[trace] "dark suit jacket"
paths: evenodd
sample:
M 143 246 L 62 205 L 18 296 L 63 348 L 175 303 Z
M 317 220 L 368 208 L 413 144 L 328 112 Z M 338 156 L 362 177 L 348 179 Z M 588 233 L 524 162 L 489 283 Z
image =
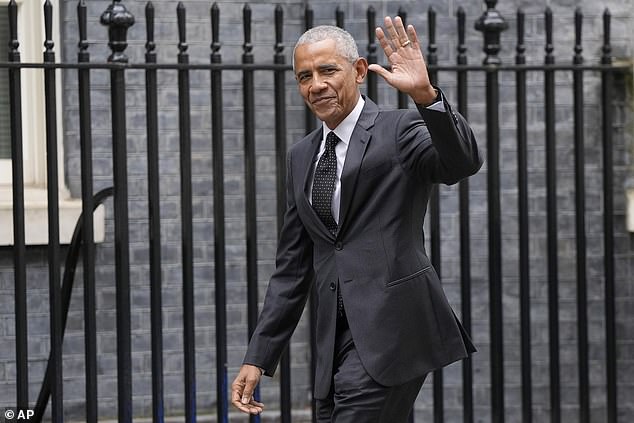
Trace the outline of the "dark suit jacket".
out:
M 287 209 L 278 247 L 275 272 L 271 278 L 258 324 L 250 342 L 244 362 L 261 367 L 269 377 L 274 373 L 281 354 L 298 322 L 314 281 L 316 294 L 317 319 L 316 324 L 317 349 L 314 397 L 325 398 L 330 390 L 336 322 L 336 285 L 339 281 L 350 329 L 361 361 L 369 375 L 379 383 L 388 386 L 400 384 L 465 357 L 476 350 L 452 311 L 424 248 L 423 220 L 433 183 L 452 184 L 476 172 L 482 163 L 473 134 L 464 119 L 453 111 L 441 93 L 446 112 L 427 109 L 382 111 L 368 98 L 350 140 L 342 175 L 342 187 L 338 235 L 332 236 L 310 206 L 308 194 L 314 162 L 322 137 L 321 127 L 290 148 L 287 160 Z

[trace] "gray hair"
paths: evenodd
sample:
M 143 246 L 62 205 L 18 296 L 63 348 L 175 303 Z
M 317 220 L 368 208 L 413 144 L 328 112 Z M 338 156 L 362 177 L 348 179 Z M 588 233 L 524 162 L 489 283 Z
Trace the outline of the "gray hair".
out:
M 356 42 L 350 33 L 338 27 L 329 25 L 321 25 L 310 29 L 301 35 L 294 47 L 292 59 L 293 63 L 293 69 L 295 69 L 295 65 L 294 60 L 295 56 L 295 52 L 298 46 L 304 44 L 310 44 L 330 39 L 334 40 L 335 42 L 337 52 L 343 57 L 347 59 L 350 63 L 354 63 L 359 57 L 358 49 Z

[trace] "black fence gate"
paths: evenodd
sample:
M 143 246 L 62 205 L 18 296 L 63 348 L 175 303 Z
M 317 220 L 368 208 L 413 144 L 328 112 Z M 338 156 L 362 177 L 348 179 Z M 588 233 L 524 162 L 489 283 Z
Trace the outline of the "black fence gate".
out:
M 275 45 L 271 63 L 256 63 L 251 36 L 251 6 L 243 6 L 244 39 L 241 63 L 227 63 L 221 58 L 220 6 L 213 4 L 210 8 L 212 41 L 209 64 L 190 63 L 186 35 L 186 5 L 182 2 L 177 5 L 178 43 L 177 64 L 157 61 L 154 6 L 149 2 L 145 10 L 146 44 L 145 63 L 131 63 L 126 55 L 127 31 L 135 19 L 122 2 L 115 0 L 101 16 L 101 23 L 108 28 L 111 54 L 107 61 L 91 61 L 87 36 L 87 6 L 83 0 L 78 3 L 79 45 L 76 63 L 57 62 L 52 37 L 52 6 L 48 0 L 44 5 L 46 36 L 42 63 L 21 63 L 17 24 L 18 4 L 13 0 L 8 4 L 10 36 L 8 61 L 0 65 L 9 78 L 14 243 L 11 252 L 14 266 L 15 298 L 16 404 L 21 409 L 34 408 L 40 420 L 50 399 L 50 420 L 63 422 L 62 346 L 75 268 L 82 255 L 85 347 L 85 421 L 98 421 L 98 363 L 95 270 L 97 266 L 92 211 L 108 197 L 114 195 L 114 255 L 116 266 L 116 332 L 118 421 L 132 422 L 134 372 L 131 357 L 131 307 L 127 128 L 126 75 L 133 70 L 145 75 L 147 159 L 148 245 L 151 326 L 152 412 L 155 421 L 165 421 L 163 353 L 160 160 L 160 89 L 157 77 L 163 71 L 177 74 L 180 166 L 180 207 L 185 421 L 196 422 L 196 335 L 194 273 L 194 219 L 192 184 L 192 133 L 190 76 L 195 73 L 208 73 L 210 82 L 208 109 L 211 126 L 210 143 L 213 173 L 213 263 L 217 421 L 228 421 L 227 322 L 224 139 L 223 78 L 240 72 L 242 86 L 246 271 L 249 334 L 254 329 L 258 307 L 258 224 L 255 72 L 262 72 L 273 77 L 277 228 L 284 210 L 285 157 L 288 139 L 287 80 L 293 69 L 286 62 L 283 39 L 284 9 L 278 5 L 274 10 Z M 603 14 L 603 45 L 597 63 L 587 64 L 582 47 L 582 10 L 575 11 L 575 42 L 571 63 L 554 62 L 553 13 L 547 8 L 543 18 L 546 39 L 543 64 L 526 64 L 525 15 L 520 9 L 515 18 L 517 35 L 515 64 L 503 64 L 499 57 L 501 32 L 509 26 L 496 9 L 496 1 L 486 1 L 486 9 L 474 27 L 484 35 L 484 62 L 477 65 L 467 63 L 466 14 L 461 7 L 457 13 L 457 54 L 455 64 L 439 64 L 436 40 L 436 11 L 428 9 L 427 59 L 433 81 L 447 81 L 454 89 L 450 93 L 462 115 L 470 115 L 469 94 L 481 87 L 485 97 L 481 126 L 486 132 L 480 143 L 486 147 L 486 220 L 488 335 L 491 421 L 502 422 L 508 414 L 505 399 L 504 285 L 503 266 L 508 241 L 503 233 L 504 208 L 517 212 L 517 233 L 510 241 L 516 245 L 519 350 L 521 422 L 539 421 L 534 414 L 532 368 L 536 360 L 531 329 L 532 238 L 529 159 L 532 139 L 529 117 L 536 79 L 541 85 L 542 141 L 545 146 L 543 193 L 545 197 L 545 273 L 548 319 L 547 350 L 541 360 L 548 361 L 548 414 L 553 422 L 562 421 L 559 281 L 565 276 L 558 266 L 560 243 L 557 144 L 557 78 L 561 75 L 571 80 L 572 135 L 574 162 L 574 270 L 571 276 L 576 284 L 576 351 L 578 422 L 590 422 L 591 410 L 588 325 L 587 192 L 598 189 L 603 211 L 601 277 L 604 304 L 605 386 L 605 422 L 617 422 L 617 367 L 615 309 L 614 102 L 623 96 L 622 84 L 629 67 L 612 63 L 609 10 Z M 46 373 L 36 405 L 29 396 L 29 351 L 27 347 L 27 284 L 28 276 L 23 175 L 21 73 L 30 68 L 43 69 L 45 86 L 48 211 L 48 259 L 50 302 L 50 354 Z M 63 250 L 59 242 L 56 70 L 76 70 L 79 107 L 82 215 L 70 248 Z M 97 69 L 110 71 L 113 189 L 93 192 L 91 77 Z M 467 331 L 472 332 L 472 235 L 473 231 L 469 181 L 461 182 L 457 191 L 459 291 L 460 314 Z M 600 152 L 600 184 L 586 187 L 586 155 L 587 77 L 599 81 L 600 99 L 594 118 L 601 128 L 595 151 Z M 478 417 L 472 360 L 462 362 L 460 404 L 463 422 L 473 422 Z M 437 190 L 430 205 L 431 255 L 435 268 L 441 273 L 441 194 Z M 287 351 L 280 366 L 280 421 L 291 422 L 291 360 Z M 500 193 L 506 188 L 504 167 L 507 160 L 515 159 L 517 204 L 504 204 Z M 445 421 L 443 372 L 433 375 L 433 421 Z M 368 62 L 380 62 L 375 39 L 376 11 L 367 7 Z M 381 82 L 370 72 L 365 89 L 369 97 L 380 102 Z M 513 112 L 502 109 L 501 90 L 514 89 Z M 501 138 L 511 136 L 516 140 L 514 156 L 500 148 Z M 308 6 L 303 17 L 306 29 L 313 26 L 314 13 Z M 304 131 L 314 130 L 316 121 L 306 109 Z M 396 106 L 408 108 L 408 97 L 394 93 Z M 344 9 L 335 10 L 336 25 L 344 27 Z M 504 123 L 514 119 L 513 131 Z

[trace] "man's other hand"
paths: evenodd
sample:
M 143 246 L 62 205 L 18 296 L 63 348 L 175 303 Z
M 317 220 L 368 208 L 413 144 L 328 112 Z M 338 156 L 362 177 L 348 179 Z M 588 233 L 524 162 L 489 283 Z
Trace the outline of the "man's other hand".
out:
M 244 363 L 241 368 L 233 383 L 231 388 L 232 392 L 231 401 L 233 405 L 241 411 L 245 413 L 256 415 L 260 414 L 263 411 L 264 405 L 254 400 L 253 396 L 255 389 L 259 382 L 262 372 L 258 367 Z

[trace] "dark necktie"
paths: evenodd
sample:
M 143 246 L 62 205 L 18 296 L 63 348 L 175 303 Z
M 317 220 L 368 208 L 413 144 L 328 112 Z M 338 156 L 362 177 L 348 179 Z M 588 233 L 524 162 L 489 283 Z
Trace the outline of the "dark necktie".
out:
M 316 213 L 330 232 L 335 236 L 337 232 L 338 226 L 332 215 L 332 199 L 334 192 L 336 179 L 337 159 L 335 151 L 335 147 L 340 140 L 332 130 L 326 137 L 326 145 L 325 150 L 318 162 L 314 176 L 312 194 L 312 205 Z M 337 289 L 337 313 L 341 319 L 344 315 L 344 307 L 342 298 L 338 286 Z
M 335 187 L 337 164 L 337 159 L 335 151 L 335 146 L 340 140 L 332 130 L 327 136 L 325 150 L 317 164 L 313 182 L 312 195 L 312 206 L 318 216 L 330 232 L 336 235 L 338 226 L 331 212 L 332 199 Z

